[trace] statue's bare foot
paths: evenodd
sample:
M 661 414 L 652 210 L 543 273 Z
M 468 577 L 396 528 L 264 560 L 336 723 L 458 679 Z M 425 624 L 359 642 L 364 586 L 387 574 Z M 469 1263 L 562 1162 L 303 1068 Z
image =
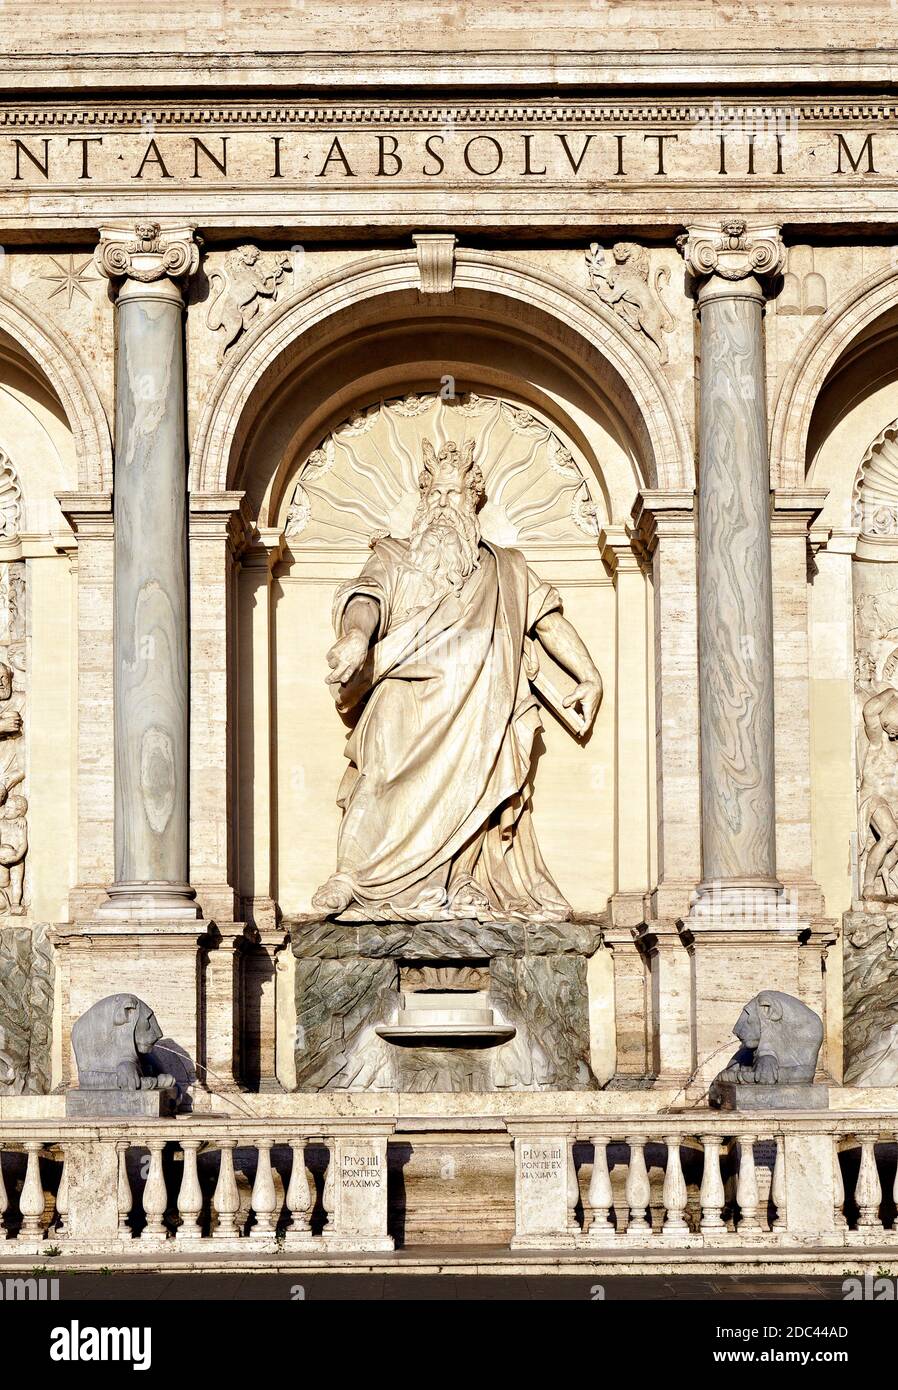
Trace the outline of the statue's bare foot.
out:
M 347 879 L 340 875 L 332 875 L 323 886 L 317 890 L 312 899 L 312 906 L 317 910 L 333 913 L 339 913 L 346 909 L 352 901 L 353 894 L 351 885 Z

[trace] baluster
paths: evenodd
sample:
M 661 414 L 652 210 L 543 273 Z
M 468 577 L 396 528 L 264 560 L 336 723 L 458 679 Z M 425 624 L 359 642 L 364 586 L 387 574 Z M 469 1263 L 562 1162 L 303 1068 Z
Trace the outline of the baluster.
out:
M 227 1139 L 220 1142 L 220 1164 L 218 1178 L 213 1198 L 213 1205 L 218 1218 L 213 1234 L 215 1238 L 233 1237 L 237 1236 L 236 1215 L 239 1209 L 239 1198 L 234 1169 L 233 1156 L 236 1140 Z
M 291 1234 L 305 1236 L 310 1235 L 310 1225 L 313 1208 L 313 1195 L 305 1163 L 305 1140 L 298 1138 L 289 1140 L 293 1158 L 290 1178 L 286 1196 L 286 1205 L 291 1217 Z
M 771 1197 L 776 1209 L 776 1213 L 771 1228 L 774 1232 L 785 1232 L 787 1228 L 784 1137 L 780 1134 L 775 1136 L 776 1151 L 771 1188 Z
M 579 1180 L 574 1154 L 574 1140 L 566 1140 L 567 1154 L 567 1201 L 568 1205 L 567 1218 L 567 1229 L 579 1235 L 580 1229 L 576 1214 L 576 1207 L 580 1199 Z
M 133 1198 L 127 1168 L 127 1158 L 130 1148 L 130 1140 L 116 1140 L 115 1147 L 118 1159 L 117 1209 L 118 1213 L 118 1234 L 120 1238 L 127 1239 L 132 1237 L 132 1232 L 129 1226 L 129 1219 L 133 1203 Z
M 663 1229 L 663 1235 L 678 1238 L 688 1233 L 688 1226 L 684 1215 L 688 1198 L 688 1194 L 682 1167 L 679 1136 L 675 1134 L 663 1137 L 667 1150 L 667 1160 L 662 1192 L 663 1203 L 666 1213 Z
M 754 1153 L 755 1134 L 745 1134 L 739 1137 L 739 1153 L 740 1159 L 736 1195 L 736 1199 L 740 1213 L 737 1232 L 740 1236 L 757 1233 L 761 1228 L 759 1217 L 759 1193 Z
M 55 1208 L 56 1212 L 56 1223 L 55 1234 L 61 1237 L 67 1235 L 67 1222 L 69 1207 L 68 1157 L 67 1151 L 63 1148 L 63 1160 L 61 1174 L 56 1196 Z
M 264 1139 L 256 1139 L 257 1159 L 256 1173 L 252 1190 L 251 1203 L 256 1219 L 250 1235 L 268 1237 L 274 1233 L 277 1204 L 271 1161 L 272 1140 Z
M 588 1211 L 584 1211 L 584 1229 L 594 1238 L 604 1234 L 615 1235 L 615 1226 L 609 1215 L 613 1200 L 613 1193 L 607 1161 L 607 1146 L 610 1142 L 610 1136 L 594 1136 L 591 1140 L 594 1150 L 593 1164 L 587 1199 Z
M 834 1204 L 834 1224 L 837 1230 L 847 1231 L 848 1223 L 845 1214 L 845 1192 L 843 1175 L 839 1156 L 840 1152 L 839 1148 L 840 1136 L 836 1135 L 833 1139 L 833 1182 Z M 895 1179 L 898 1180 L 898 1172 Z
M 0 1143 L 0 1240 L 3 1236 L 6 1213 L 9 1207 L 9 1203 L 8 1196 L 4 1181 L 2 1159 L 3 1145 Z
M 720 1155 L 721 1139 L 716 1135 L 704 1135 L 700 1137 L 704 1153 L 703 1173 L 700 1191 L 700 1200 L 702 1211 L 700 1229 L 703 1234 L 714 1234 L 721 1233 L 726 1229 L 721 1214 L 725 1200 L 725 1193 L 720 1168 Z
M 882 1198 L 882 1193 L 875 1155 L 875 1138 L 865 1136 L 861 1141 L 861 1159 L 855 1191 L 855 1200 L 859 1210 L 858 1231 L 881 1231 L 882 1227 L 878 1214 Z
M 182 1179 L 178 1194 L 178 1210 L 180 1222 L 176 1230 L 176 1238 L 182 1240 L 193 1240 L 201 1237 L 202 1193 L 198 1177 L 197 1158 L 200 1140 L 184 1139 L 180 1141 L 183 1153 L 183 1170 Z
M 328 1161 L 323 1190 L 322 1202 L 326 1218 L 326 1224 L 333 1234 L 335 1226 L 335 1215 L 334 1208 L 336 1184 L 336 1146 L 334 1138 L 325 1138 L 325 1142 L 328 1152 Z
M 166 1239 L 167 1233 L 163 1219 L 167 1206 L 167 1193 L 163 1170 L 162 1157 L 165 1141 L 158 1138 L 151 1138 L 147 1144 L 150 1159 L 148 1175 L 144 1187 L 142 1201 L 146 1222 L 141 1239 Z
M 42 1220 L 44 1209 L 44 1195 L 41 1177 L 39 1156 L 43 1145 L 41 1141 L 29 1140 L 24 1145 L 27 1156 L 26 1176 L 20 1196 L 19 1207 L 22 1218 L 20 1237 L 37 1241 L 43 1237 Z
M 630 1158 L 625 1187 L 625 1192 L 628 1205 L 628 1220 L 626 1234 L 641 1237 L 651 1234 L 651 1227 L 645 1213 L 650 1201 L 650 1185 L 645 1162 L 644 1147 L 648 1141 L 646 1136 L 627 1137 L 626 1141 L 630 1149 Z

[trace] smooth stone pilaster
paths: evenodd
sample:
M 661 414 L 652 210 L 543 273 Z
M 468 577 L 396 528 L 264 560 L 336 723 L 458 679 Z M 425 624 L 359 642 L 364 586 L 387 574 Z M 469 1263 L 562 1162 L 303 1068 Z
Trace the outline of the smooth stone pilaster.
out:
M 714 896 L 758 892 L 775 894 L 780 888 L 776 875 L 773 634 L 769 472 L 762 317 L 765 299 L 759 275 L 774 275 L 782 264 L 782 247 L 775 229 L 749 230 L 742 220 L 722 223 L 719 233 L 691 232 L 684 249 L 689 269 L 700 282 L 697 298 L 701 329 L 699 451 L 699 625 L 703 891 Z

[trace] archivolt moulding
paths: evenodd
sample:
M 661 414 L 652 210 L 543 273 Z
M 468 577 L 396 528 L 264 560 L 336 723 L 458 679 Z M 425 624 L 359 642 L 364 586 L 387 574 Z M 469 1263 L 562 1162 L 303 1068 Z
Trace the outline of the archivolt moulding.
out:
M 560 338 L 577 335 L 606 359 L 629 390 L 641 414 L 641 427 L 653 451 L 655 476 L 651 485 L 663 489 L 691 489 L 694 485 L 692 453 L 688 432 L 671 388 L 647 348 L 624 331 L 614 313 L 585 290 L 573 288 L 555 274 L 508 256 L 485 251 L 458 249 L 453 288 L 472 291 L 487 299 L 529 305 L 557 320 Z M 416 250 L 379 252 L 352 266 L 324 275 L 285 301 L 246 334 L 244 341 L 214 379 L 197 431 L 192 452 L 191 488 L 199 493 L 225 492 L 231 485 L 232 454 L 243 414 L 262 376 L 280 354 L 314 326 L 365 300 L 419 290 L 419 270 Z
M 771 484 L 775 489 L 794 489 L 804 486 L 807 443 L 814 406 L 829 375 L 852 342 L 883 314 L 898 306 L 898 268 L 891 266 L 866 278 L 839 300 L 819 319 L 799 350 L 784 378 L 776 399 L 771 428 L 770 462 Z
M 41 317 L 32 303 L 7 286 L 0 286 L 0 328 L 32 358 L 55 392 L 65 412 L 74 440 L 78 469 L 78 490 L 86 492 L 110 492 L 113 484 L 112 448 L 109 427 L 98 393 L 75 347 L 62 330 L 45 317 Z

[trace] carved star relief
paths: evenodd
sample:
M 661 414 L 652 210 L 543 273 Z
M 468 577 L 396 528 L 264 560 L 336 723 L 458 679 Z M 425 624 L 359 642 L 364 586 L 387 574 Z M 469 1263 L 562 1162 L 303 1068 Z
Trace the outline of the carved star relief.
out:
M 47 295 L 48 300 L 60 294 L 67 294 L 67 307 L 70 308 L 75 294 L 79 293 L 90 301 L 90 296 L 84 287 L 85 283 L 95 282 L 102 278 L 94 274 L 88 273 L 93 263 L 93 258 L 88 256 L 81 266 L 76 266 L 74 255 L 70 253 L 68 257 L 68 267 L 65 266 L 53 256 L 49 257 L 58 272 L 39 276 L 39 279 L 56 283 L 56 288 Z

